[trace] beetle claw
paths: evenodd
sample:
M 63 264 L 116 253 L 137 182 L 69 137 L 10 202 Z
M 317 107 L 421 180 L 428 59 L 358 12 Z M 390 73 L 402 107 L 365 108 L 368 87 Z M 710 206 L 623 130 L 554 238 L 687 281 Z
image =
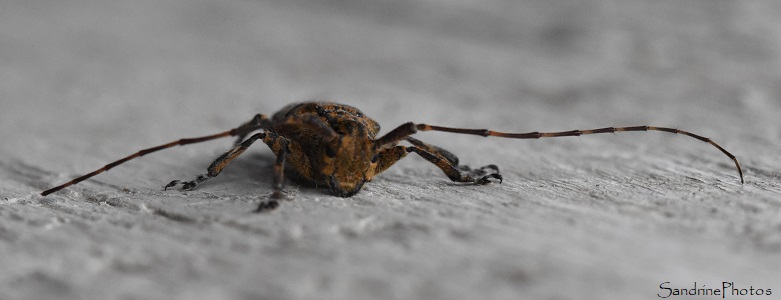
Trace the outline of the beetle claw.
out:
M 491 174 L 484 176 L 476 181 L 477 184 L 487 184 L 491 182 L 490 179 L 491 178 L 498 179 L 500 184 L 502 183 L 503 177 L 499 174 L 493 173 L 495 174 Z
M 168 190 L 167 189 L 175 186 L 181 182 L 180 180 L 175 180 L 171 181 L 171 182 L 164 186 L 164 190 Z

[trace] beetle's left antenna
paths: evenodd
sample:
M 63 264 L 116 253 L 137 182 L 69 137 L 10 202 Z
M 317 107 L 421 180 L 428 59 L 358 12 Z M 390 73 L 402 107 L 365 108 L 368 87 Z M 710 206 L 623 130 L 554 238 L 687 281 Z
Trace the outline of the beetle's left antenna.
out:
M 376 147 L 380 147 L 388 144 L 397 142 L 419 131 L 435 131 L 475 135 L 486 137 L 490 136 L 515 139 L 533 139 L 584 135 L 606 133 L 641 131 L 659 131 L 684 135 L 708 143 L 719 150 L 733 161 L 740 177 L 741 184 L 745 183 L 742 169 L 736 157 L 725 149 L 710 139 L 703 136 L 686 131 L 667 127 L 649 126 L 613 127 L 600 128 L 596 129 L 576 130 L 557 132 L 543 132 L 511 133 L 501 132 L 484 129 L 469 129 L 438 126 L 408 122 L 399 126 L 375 141 Z
M 116 166 L 138 157 L 154 152 L 176 146 L 198 143 L 220 138 L 238 135 L 243 133 L 240 127 L 216 134 L 200 137 L 180 139 L 176 141 L 142 150 L 139 151 L 131 155 L 108 164 L 103 167 L 85 175 L 76 178 L 66 183 L 49 189 L 42 192 L 41 195 L 45 196 L 92 177 L 108 170 Z

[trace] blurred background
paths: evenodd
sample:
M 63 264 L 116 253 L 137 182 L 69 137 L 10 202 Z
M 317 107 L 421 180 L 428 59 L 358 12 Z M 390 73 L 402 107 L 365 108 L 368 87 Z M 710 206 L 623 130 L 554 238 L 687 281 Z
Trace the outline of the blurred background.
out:
M 388 128 L 409 120 L 446 123 L 452 126 L 492 127 L 509 131 L 555 130 L 654 123 L 691 129 L 709 135 L 736 134 L 769 109 L 778 109 L 780 6 L 773 1 L 563 1 L 152 1 L 4 1 L 0 13 L 0 75 L 3 111 L 30 120 L 35 116 L 36 127 L 47 132 L 79 117 L 81 130 L 118 131 L 144 139 L 151 130 L 167 137 L 182 133 L 195 134 L 243 122 L 257 112 L 270 113 L 290 102 L 314 99 L 331 100 L 356 105 Z M 5 139 L 25 121 L 6 116 L 1 120 Z M 39 145 L 45 152 L 52 143 L 71 143 L 68 135 L 57 135 Z M 778 127 L 761 129 L 754 134 L 779 136 Z M 180 122 L 166 122 L 173 115 L 187 116 Z M 140 116 L 153 120 L 149 124 L 132 122 Z M 14 151 L 30 152 L 29 145 L 17 145 Z M 709 128 L 726 120 L 731 126 Z
M 448 298 L 464 295 L 512 298 L 522 293 L 548 299 L 570 299 L 593 287 L 600 298 L 655 295 L 660 282 L 678 277 L 683 285 L 707 276 L 738 274 L 772 274 L 750 256 L 778 258 L 781 231 L 777 220 L 780 164 L 777 151 L 781 134 L 777 113 L 781 105 L 781 2 L 769 0 L 625 0 L 549 1 L 544 0 L 256 1 L 247 0 L 83 1 L 3 0 L 0 7 L 0 176 L 4 205 L 0 205 L 1 269 L 2 298 L 52 295 L 141 298 L 145 295 L 180 298 L 194 296 L 176 284 L 196 278 L 188 287 L 199 297 L 271 298 Z M 296 209 L 278 219 L 260 221 L 242 213 L 270 183 L 270 153 L 262 147 L 209 189 L 190 197 L 230 199 L 231 211 L 219 205 L 185 212 L 157 188 L 169 180 L 197 174 L 232 141 L 210 143 L 158 154 L 111 171 L 52 200 L 41 200 L 37 192 L 137 150 L 179 138 L 208 134 L 232 128 L 259 113 L 271 114 L 288 103 L 315 99 L 353 104 L 381 123 L 385 132 L 406 121 L 516 132 L 551 131 L 648 124 L 681 128 L 713 138 L 740 158 L 747 173 L 747 190 L 734 191 L 738 178 L 731 162 L 718 151 L 689 138 L 655 134 L 558 139 L 526 143 L 427 133 L 424 139 L 449 149 L 474 166 L 496 162 L 506 174 L 499 198 L 506 205 L 531 205 L 508 211 L 483 190 L 459 196 L 438 170 L 417 158 L 402 161 L 352 202 L 291 185 Z M 346 254 L 332 254 L 339 263 L 322 267 L 323 277 L 301 279 L 309 285 L 302 291 L 282 281 L 308 275 L 298 256 L 283 257 L 273 270 L 256 254 L 307 235 L 318 237 L 302 255 L 322 264 L 323 246 L 334 232 L 317 230 L 341 221 L 344 211 L 352 211 L 348 227 L 389 228 L 391 241 L 408 240 L 406 271 L 392 270 L 394 259 L 362 255 L 368 249 L 341 241 Z M 169 208 L 195 221 L 204 241 L 214 228 L 203 223 L 236 218 L 255 241 L 221 232 L 245 251 L 221 252 L 216 245 L 190 248 L 193 260 L 171 262 L 173 271 L 162 271 L 144 257 L 166 257 L 168 252 L 205 242 L 188 240 L 192 225 L 159 223 L 144 213 L 144 206 Z M 433 253 L 419 256 L 416 247 L 444 228 L 464 230 L 470 236 L 480 234 L 454 224 L 473 224 L 495 235 L 478 248 L 471 241 L 455 242 L 447 260 Z M 659 249 L 677 249 L 670 265 L 698 256 L 702 243 L 717 248 L 707 259 L 667 269 L 654 265 Z M 666 236 L 670 217 L 680 234 L 654 249 L 612 236 Z M 252 275 L 270 283 L 257 292 L 248 276 L 222 289 L 220 274 Z M 125 281 L 127 272 L 138 275 L 130 286 L 115 293 L 89 284 L 93 279 L 109 285 Z M 156 230 L 125 239 L 111 229 L 147 224 Z M 134 204 L 118 215 L 97 203 L 129 197 Z M 618 214 L 656 208 L 650 217 L 627 216 L 600 222 L 604 208 Z M 509 268 L 495 258 L 496 249 L 525 255 Z M 376 207 L 360 207 L 384 199 L 441 199 Z M 124 248 L 133 249 L 141 268 L 115 262 Z M 742 198 L 738 215 L 707 212 Z M 345 266 L 381 270 L 367 282 L 362 271 L 337 272 Z M 707 267 L 711 261 L 741 257 L 718 271 Z M 659 208 L 682 199 L 697 200 L 683 207 Z M 484 206 L 440 206 L 477 200 Z M 435 225 L 427 223 L 426 209 L 437 213 Z M 158 248 L 144 240 L 150 236 L 170 248 Z M 612 263 L 592 275 L 593 262 Z M 730 242 L 719 242 L 720 229 L 729 232 Z M 545 240 L 554 233 L 563 237 L 560 243 Z M 688 240 L 698 233 L 706 235 L 705 242 Z M 132 287 L 145 287 L 149 293 L 134 294 Z M 636 258 L 611 256 L 640 251 Z M 416 289 L 411 281 L 425 282 L 429 287 Z M 499 224 L 480 226 L 498 215 Z M 61 226 L 72 229 L 57 233 L 49 230 Z M 468 261 L 450 269 L 451 260 Z M 201 256 L 228 262 L 198 261 Z M 122 188 L 141 194 L 123 195 Z M 391 278 L 409 274 L 409 281 Z M 572 252 L 549 251 L 570 247 Z
M 516 115 L 522 119 L 534 117 L 526 105 L 551 105 L 564 114 L 574 111 L 588 120 L 588 114 L 608 109 L 628 121 L 643 121 L 643 110 L 653 110 L 659 120 L 682 122 L 678 116 L 664 116 L 685 109 L 688 114 L 698 114 L 697 106 L 742 112 L 775 99 L 778 67 L 779 6 L 771 1 L 565 1 L 219 1 L 4 1 L 2 8 L 2 87 L 6 105 L 23 106 L 39 112 L 97 108 L 103 114 L 118 110 L 146 114 L 170 110 L 199 117 L 230 114 L 243 119 L 257 110 L 272 111 L 279 107 L 267 103 L 323 98 L 379 106 L 376 112 L 408 112 L 401 107 L 420 105 L 422 100 Z M 216 104 L 206 109 L 197 104 L 206 100 Z M 463 118 L 469 113 L 442 110 Z M 147 101 L 157 104 L 153 110 Z

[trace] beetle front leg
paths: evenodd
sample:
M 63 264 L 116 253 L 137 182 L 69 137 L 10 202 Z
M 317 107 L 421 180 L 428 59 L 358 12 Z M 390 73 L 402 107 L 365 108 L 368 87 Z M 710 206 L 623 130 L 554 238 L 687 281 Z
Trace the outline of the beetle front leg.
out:
M 490 179 L 498 179 L 501 184 L 503 178 L 498 172 L 498 167 L 491 165 L 478 169 L 485 174 L 484 169 L 492 169 L 496 170 L 496 173 L 491 173 L 476 179 L 469 174 L 465 174 L 460 171 L 455 164 L 447 158 L 434 152 L 434 154 L 419 146 L 406 147 L 406 151 L 410 152 L 414 152 L 435 165 L 439 168 L 454 182 L 469 182 L 479 184 L 486 184 L 491 182 Z M 472 173 L 473 171 L 466 166 L 468 172 Z M 481 173 L 473 173 L 473 174 L 477 175 Z
M 207 173 L 196 176 L 195 180 L 188 181 L 178 180 L 174 180 L 163 187 L 166 190 L 177 185 L 182 184 L 182 190 L 192 190 L 200 183 L 211 178 L 215 177 L 231 162 L 248 148 L 256 141 L 259 139 L 265 140 L 279 137 L 273 132 L 264 132 L 266 131 L 255 134 L 225 153 L 219 156 L 207 169 Z
M 436 157 L 446 159 L 450 165 L 461 171 L 466 172 L 471 176 L 477 177 L 489 175 L 489 177 L 496 178 L 493 174 L 498 175 L 499 173 L 499 169 L 497 165 L 492 164 L 475 169 L 473 169 L 466 165 L 459 165 L 459 160 L 457 156 L 450 152 L 440 147 L 429 144 L 409 136 L 404 139 L 419 149 L 434 155 Z M 446 173 L 455 174 L 448 165 Z M 439 164 L 430 160 L 429 161 L 437 165 Z M 438 163 L 442 164 L 442 162 Z
M 448 152 L 449 156 L 443 156 L 437 151 L 430 152 L 418 145 L 409 147 L 401 146 L 395 146 L 381 151 L 372 162 L 374 165 L 367 174 L 366 179 L 370 180 L 375 176 L 384 171 L 411 152 L 416 153 L 439 168 L 454 182 L 469 182 L 479 184 L 485 184 L 490 183 L 490 179 L 498 179 L 501 184 L 502 178 L 498 169 L 495 165 L 486 166 L 476 170 L 472 170 L 465 166 L 463 167 L 468 169 L 469 174 L 462 173 L 453 161 L 458 161 L 455 156 Z M 428 150 L 441 149 L 440 148 L 426 144 L 416 140 L 415 144 L 419 143 L 430 146 Z M 496 172 L 488 174 L 484 169 L 491 169 Z M 485 175 L 477 179 L 474 179 L 470 174 L 477 176 Z
M 394 146 L 394 147 L 385 149 L 376 154 L 374 158 L 371 159 L 372 167 L 368 171 L 365 176 L 366 181 L 370 181 L 377 175 L 381 173 L 386 170 L 398 161 L 403 158 L 408 154 L 406 147 L 402 146 Z
M 454 165 L 457 166 L 459 165 L 459 160 L 457 156 L 450 152 L 440 147 L 429 144 L 414 138 L 410 136 L 406 136 L 405 140 L 414 145 L 425 150 L 425 151 L 442 156 Z
M 498 174 L 500 173 L 498 166 L 494 164 L 490 164 L 476 169 L 473 169 L 466 165 L 459 165 L 458 168 L 460 171 L 467 172 L 471 175 L 474 176 L 485 176 L 485 175 L 493 173 Z M 486 171 L 489 170 L 491 171 Z

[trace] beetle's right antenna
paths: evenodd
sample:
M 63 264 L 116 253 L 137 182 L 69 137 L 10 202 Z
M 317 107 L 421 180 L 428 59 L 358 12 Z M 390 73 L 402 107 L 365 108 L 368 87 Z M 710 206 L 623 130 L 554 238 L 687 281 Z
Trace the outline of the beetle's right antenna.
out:
M 203 142 L 224 137 L 235 136 L 244 137 L 249 133 L 256 130 L 269 127 L 269 121 L 266 115 L 258 114 L 249 121 L 236 128 L 223 132 L 206 136 L 180 139 L 169 143 L 141 150 L 131 155 L 108 164 L 103 167 L 85 175 L 76 178 L 68 182 L 41 192 L 42 197 L 62 189 L 80 182 L 106 171 L 116 166 L 138 157 L 154 152 L 172 147 Z
M 165 144 L 138 151 L 138 152 L 108 164 L 103 167 L 85 175 L 76 178 L 68 182 L 44 191 L 40 194 L 43 196 L 53 193 L 67 187 L 75 184 L 99 174 L 130 160 L 150 153 L 176 146 L 198 143 L 215 139 L 237 135 L 239 134 L 239 129 L 233 129 L 221 133 L 200 137 L 182 139 Z

